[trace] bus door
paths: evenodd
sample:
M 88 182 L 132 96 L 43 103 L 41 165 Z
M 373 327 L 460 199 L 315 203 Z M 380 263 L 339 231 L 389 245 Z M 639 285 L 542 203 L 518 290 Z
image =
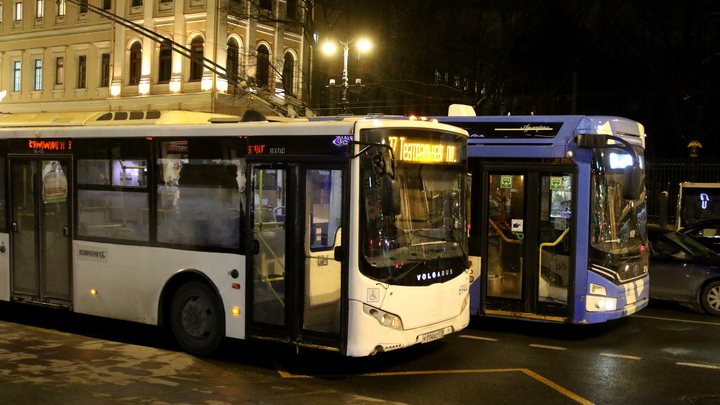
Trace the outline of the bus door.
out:
M 294 164 L 251 164 L 252 181 L 250 235 L 248 254 L 248 286 L 252 286 L 248 296 L 248 327 L 250 336 L 293 342 L 300 346 L 320 347 L 333 350 L 342 350 L 345 332 L 342 314 L 346 313 L 343 287 L 346 273 L 343 269 L 345 261 L 340 247 L 343 225 L 345 221 L 342 207 L 346 191 L 344 185 L 344 170 L 340 167 Z
M 70 306 L 72 302 L 71 275 L 71 197 L 71 160 L 67 158 L 23 158 L 18 157 L 10 159 L 11 221 L 10 225 L 11 263 L 11 299 L 53 305 Z
M 573 291 L 574 283 L 572 224 L 576 198 L 573 191 L 576 174 L 574 167 L 552 166 L 524 167 L 520 170 L 503 166 L 486 166 L 483 172 L 483 188 L 486 192 L 486 200 L 483 205 L 483 218 L 487 219 L 487 231 L 481 252 L 488 259 L 483 261 L 481 310 L 490 315 L 530 318 L 561 322 L 566 322 L 571 314 L 569 306 L 569 292 Z

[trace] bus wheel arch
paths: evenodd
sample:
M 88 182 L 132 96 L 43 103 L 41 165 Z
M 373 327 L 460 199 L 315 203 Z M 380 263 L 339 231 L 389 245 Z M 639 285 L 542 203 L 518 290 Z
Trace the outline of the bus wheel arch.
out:
M 170 280 L 163 291 L 161 308 L 163 312 L 162 317 L 164 324 L 168 326 L 175 339 L 182 348 L 190 354 L 202 356 L 210 354 L 219 346 L 225 335 L 225 317 L 222 300 L 214 284 L 203 275 L 193 271 L 189 271 L 178 274 Z

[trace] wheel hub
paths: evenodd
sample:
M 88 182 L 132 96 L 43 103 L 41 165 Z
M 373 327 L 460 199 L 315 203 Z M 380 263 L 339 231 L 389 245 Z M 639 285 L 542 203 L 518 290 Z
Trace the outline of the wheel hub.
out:
M 190 336 L 197 339 L 201 339 L 205 338 L 209 335 L 212 328 L 212 313 L 209 305 L 205 300 L 200 297 L 192 297 L 184 306 L 182 313 L 182 324 L 184 329 Z

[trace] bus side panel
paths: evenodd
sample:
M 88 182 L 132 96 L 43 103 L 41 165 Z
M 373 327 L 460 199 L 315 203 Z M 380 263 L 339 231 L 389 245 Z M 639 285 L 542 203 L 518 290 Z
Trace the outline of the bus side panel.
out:
M 10 297 L 10 280 L 9 251 L 9 235 L 1 232 L 0 237 L 0 301 L 9 301 Z
M 245 291 L 243 282 L 245 269 L 244 257 L 239 255 L 123 245 L 106 244 L 82 241 L 74 241 L 73 251 L 74 271 L 74 312 L 155 325 L 158 324 L 158 310 L 161 292 L 170 278 L 181 271 L 194 271 L 204 274 L 218 290 L 224 306 L 226 321 L 226 336 L 237 338 L 244 338 L 245 322 Z M 239 276 L 233 279 L 230 274 L 234 269 L 238 270 Z M 233 289 L 233 283 L 239 284 L 242 289 Z M 232 314 L 234 308 L 240 311 L 236 316 Z

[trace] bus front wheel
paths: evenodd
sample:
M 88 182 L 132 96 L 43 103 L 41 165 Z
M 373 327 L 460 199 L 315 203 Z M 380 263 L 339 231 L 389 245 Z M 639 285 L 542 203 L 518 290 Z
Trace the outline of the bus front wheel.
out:
M 190 354 L 203 356 L 212 353 L 220 344 L 224 335 L 225 326 L 221 303 L 216 293 L 208 286 L 200 282 L 193 281 L 182 285 L 174 295 L 171 306 L 171 326 L 173 334 L 180 346 Z

